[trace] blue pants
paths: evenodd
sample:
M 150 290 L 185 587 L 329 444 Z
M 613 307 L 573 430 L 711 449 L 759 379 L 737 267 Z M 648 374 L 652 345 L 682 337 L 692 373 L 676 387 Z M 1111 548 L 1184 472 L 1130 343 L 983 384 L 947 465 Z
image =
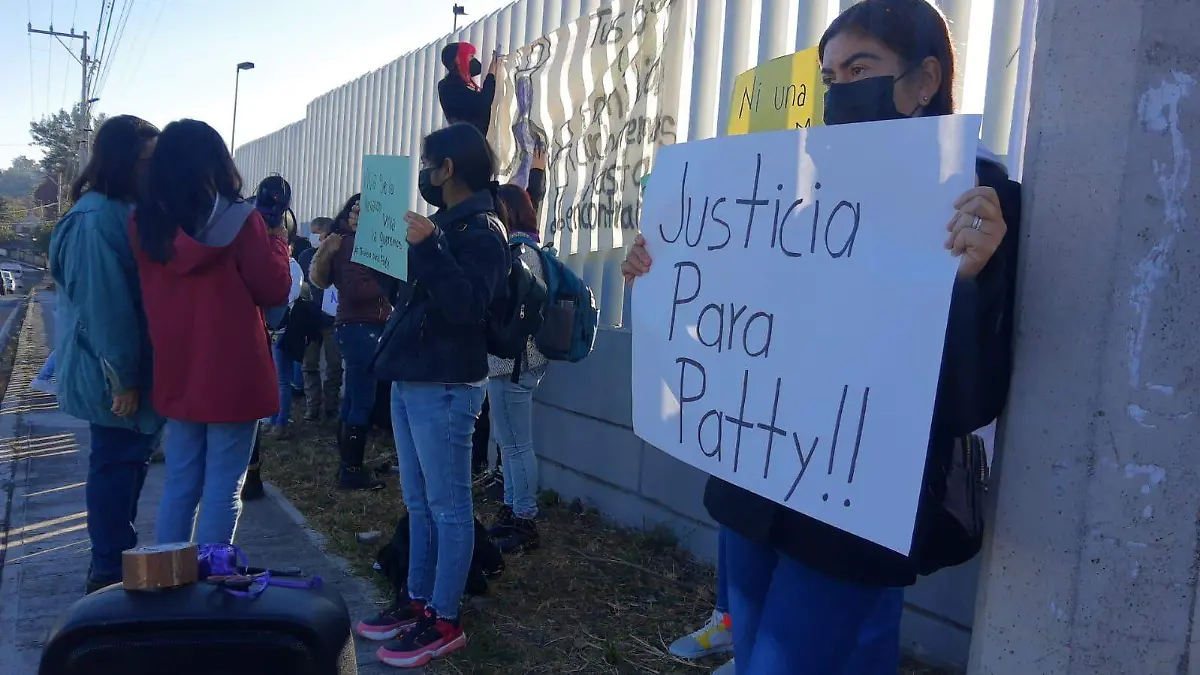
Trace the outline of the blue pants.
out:
M 754 543 L 729 529 L 726 536 L 727 573 L 737 673 L 755 675 L 895 675 L 899 666 L 899 629 L 903 605 L 903 589 L 860 585 L 833 579 L 770 548 Z
M 45 363 L 39 373 L 37 377 L 43 380 L 50 380 L 54 378 L 56 370 L 56 354 L 53 350 L 49 355 Z
M 391 396 L 391 414 L 404 502 L 410 517 L 410 543 L 408 589 L 412 599 L 424 601 L 442 618 L 457 618 L 473 554 L 474 520 L 471 485 L 471 438 L 484 396 L 483 387 L 461 384 L 439 384 L 398 382 L 393 384 Z
M 504 503 L 512 508 L 515 515 L 520 518 L 533 518 L 537 517 L 538 460 L 533 447 L 532 412 L 532 396 L 545 370 L 522 372 L 518 383 L 512 383 L 510 377 L 502 376 L 490 379 L 487 388 L 492 433 L 498 443 L 504 472 Z
M 292 378 L 291 385 L 293 389 L 303 391 L 304 389 L 304 382 L 301 362 L 296 361 L 292 361 Z
M 293 392 L 294 370 L 299 367 L 297 363 L 289 358 L 284 350 L 277 344 L 272 349 L 277 375 L 277 379 L 280 401 L 280 407 L 278 412 L 270 418 L 270 423 L 277 427 L 283 427 L 288 425 L 290 421 L 290 416 L 293 400 Z
M 131 430 L 90 424 L 90 439 L 89 467 L 85 493 L 87 512 L 87 527 L 92 548 L 91 575 L 93 579 L 114 582 L 122 577 L 122 552 L 137 545 L 137 533 L 135 527 L 138 501 L 146 476 L 149 459 L 158 436 L 141 434 Z
M 370 371 L 369 367 L 375 353 L 382 330 L 381 326 L 370 324 L 357 323 L 340 325 L 334 328 L 343 362 L 344 380 L 344 391 L 339 419 L 345 424 L 351 426 L 363 426 L 368 424 L 375 404 L 377 381 Z
M 240 492 L 254 443 L 257 426 L 257 421 L 227 424 L 210 424 L 168 420 L 164 451 L 166 463 L 166 478 L 156 529 L 159 543 L 195 541 L 199 543 L 232 543 L 241 509 Z

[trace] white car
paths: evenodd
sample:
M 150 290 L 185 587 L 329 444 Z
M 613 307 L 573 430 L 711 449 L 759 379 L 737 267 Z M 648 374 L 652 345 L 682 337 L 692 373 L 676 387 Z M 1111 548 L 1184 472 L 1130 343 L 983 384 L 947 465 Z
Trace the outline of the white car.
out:
M 13 292 L 23 291 L 25 287 L 21 270 L 4 269 L 0 269 L 0 278 L 3 282 L 6 290 Z

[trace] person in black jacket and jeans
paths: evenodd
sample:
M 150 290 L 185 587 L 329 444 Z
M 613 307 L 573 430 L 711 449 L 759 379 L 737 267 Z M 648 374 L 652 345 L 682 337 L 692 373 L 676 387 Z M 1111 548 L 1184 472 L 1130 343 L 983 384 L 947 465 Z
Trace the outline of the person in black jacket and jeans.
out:
M 1000 414 L 1009 390 L 1016 233 L 1020 214 L 1020 188 L 983 148 L 977 162 L 977 186 L 957 199 L 947 230 L 946 249 L 961 260 L 954 285 L 912 551 L 907 557 L 813 519 L 717 478 L 710 478 L 705 493 L 705 508 L 727 532 L 726 560 L 737 672 L 758 675 L 891 675 L 898 671 L 899 633 L 904 587 L 914 584 L 917 577 L 963 561 L 976 551 L 965 551 L 948 522 L 943 503 L 954 440 L 986 425 Z M 818 45 L 826 91 L 823 117 L 828 125 L 953 113 L 954 52 L 946 19 L 926 0 L 863 0 L 834 19 Z M 646 272 L 651 261 L 640 236 L 622 266 L 627 279 Z
M 474 547 L 474 519 L 471 488 L 471 435 L 482 404 L 488 368 L 484 320 L 495 296 L 504 292 L 509 266 L 507 236 L 496 212 L 496 157 L 486 139 L 470 124 L 456 124 L 429 134 L 423 141 L 419 186 L 422 197 L 438 210 L 430 219 L 413 212 L 407 213 L 408 273 L 411 295 L 406 305 L 397 308 L 386 325 L 372 366 L 377 378 L 392 382 L 391 409 L 402 491 L 410 522 L 410 553 L 407 588 L 412 602 L 364 622 L 374 635 L 406 629 L 399 641 L 384 646 L 376 653 L 386 664 L 413 668 L 464 646 L 466 639 L 458 618 Z

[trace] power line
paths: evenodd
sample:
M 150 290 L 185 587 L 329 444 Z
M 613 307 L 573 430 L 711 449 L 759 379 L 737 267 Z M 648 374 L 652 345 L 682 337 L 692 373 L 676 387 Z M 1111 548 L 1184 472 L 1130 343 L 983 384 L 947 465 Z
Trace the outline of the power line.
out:
M 109 4 L 108 19 L 104 27 L 104 32 L 102 37 L 98 35 L 100 41 L 100 45 L 98 49 L 93 52 L 97 55 L 97 64 L 103 64 L 106 59 L 105 52 L 111 30 L 111 26 L 115 7 L 115 0 L 111 0 Z
M 118 23 L 117 32 L 109 51 L 101 65 L 101 72 L 98 83 L 93 88 L 92 98 L 99 97 L 106 83 L 115 61 L 116 55 L 122 41 L 129 18 L 131 14 L 134 0 L 125 0 Z
M 126 78 L 122 81 L 131 81 L 136 74 L 145 55 L 150 41 L 153 40 L 158 25 L 167 4 L 167 0 L 160 0 L 159 7 L 154 19 L 150 26 L 149 35 L 147 39 L 141 41 L 141 48 L 131 68 L 126 69 Z
M 29 99 L 30 105 L 30 120 L 35 122 L 34 84 L 34 72 L 33 57 L 32 34 L 27 34 L 27 39 L 29 51 L 29 75 L 30 95 Z M 31 0 L 27 0 L 27 24 L 31 24 Z

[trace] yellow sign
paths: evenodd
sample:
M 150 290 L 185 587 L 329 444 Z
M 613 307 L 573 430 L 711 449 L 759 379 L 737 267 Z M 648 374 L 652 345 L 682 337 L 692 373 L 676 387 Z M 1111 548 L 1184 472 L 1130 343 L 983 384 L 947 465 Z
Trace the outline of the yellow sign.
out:
M 822 126 L 822 110 L 824 87 L 820 77 L 820 65 L 816 46 L 802 51 L 771 60 L 741 74 L 735 79 L 727 135 L 737 135 L 755 132 Z

